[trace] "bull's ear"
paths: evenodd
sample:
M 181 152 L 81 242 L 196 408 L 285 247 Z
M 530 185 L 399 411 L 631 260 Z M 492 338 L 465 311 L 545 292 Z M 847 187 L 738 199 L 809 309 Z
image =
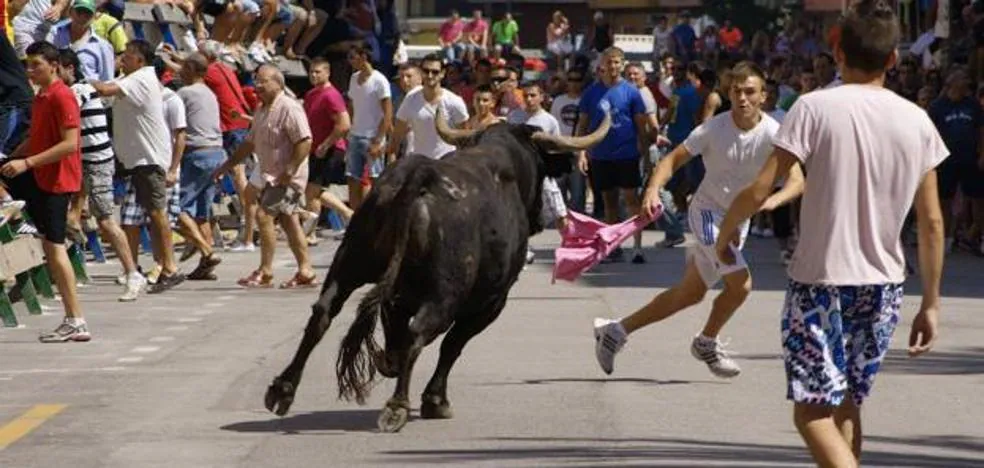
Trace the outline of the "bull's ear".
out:
M 541 156 L 544 162 L 545 175 L 549 177 L 556 178 L 571 173 L 574 168 L 575 154 L 570 152 L 552 153 L 541 150 Z

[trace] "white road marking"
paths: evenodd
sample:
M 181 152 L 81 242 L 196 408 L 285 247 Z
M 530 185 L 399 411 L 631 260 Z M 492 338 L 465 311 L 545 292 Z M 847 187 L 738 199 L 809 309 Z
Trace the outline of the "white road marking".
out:
M 179 318 L 178 321 L 180 323 L 194 323 L 202 321 L 203 320 L 199 317 L 187 317 L 183 318 Z
M 226 304 L 223 302 L 210 302 L 204 304 L 203 307 L 210 308 L 217 308 L 222 307 Z
M 183 331 L 188 330 L 188 326 L 179 325 L 175 325 L 177 326 L 170 326 L 165 328 L 164 330 L 167 331 Z
M 200 316 L 209 315 L 215 312 L 214 310 L 206 309 L 201 309 L 193 312 L 192 311 L 193 315 L 198 315 Z
M 132 349 L 131 352 L 142 354 L 147 354 L 155 352 L 161 349 L 159 346 L 139 346 Z
M 144 358 L 141 356 L 128 356 L 117 359 L 117 362 L 122 363 L 136 363 L 141 362 Z
M 11 370 L 0 370 L 0 375 L 14 375 L 37 374 L 79 373 L 92 372 L 110 372 L 121 371 L 125 369 L 124 367 L 116 366 L 114 367 L 82 368 L 61 368 L 43 369 L 37 368 L 33 369 Z
M 167 342 L 174 341 L 175 338 L 170 336 L 156 336 L 158 337 L 153 337 L 148 340 L 151 342 L 159 343 L 162 342 Z

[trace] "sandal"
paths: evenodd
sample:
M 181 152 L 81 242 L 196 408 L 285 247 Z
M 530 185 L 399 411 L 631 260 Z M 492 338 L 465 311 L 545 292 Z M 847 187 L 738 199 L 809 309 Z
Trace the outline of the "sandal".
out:
M 297 289 L 314 287 L 319 285 L 316 274 L 312 274 L 307 277 L 302 276 L 302 274 L 298 272 L 289 280 L 280 284 L 280 289 Z
M 237 284 L 246 288 L 268 288 L 272 287 L 273 275 L 264 275 L 260 270 L 256 270 L 246 277 L 240 278 L 237 282 Z
M 206 257 L 202 257 L 199 262 L 198 266 L 187 276 L 187 279 L 192 280 L 216 280 L 217 276 L 213 272 L 216 266 L 220 264 L 222 259 L 213 253 Z

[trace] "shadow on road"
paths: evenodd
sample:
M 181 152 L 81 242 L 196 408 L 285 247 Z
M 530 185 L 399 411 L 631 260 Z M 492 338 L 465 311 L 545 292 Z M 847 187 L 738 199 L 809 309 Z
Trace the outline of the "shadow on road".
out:
M 967 375 L 984 374 L 984 347 L 973 347 L 971 348 L 964 348 L 954 351 L 943 351 L 935 350 L 916 358 L 910 358 L 905 350 L 892 349 L 888 354 L 879 371 L 896 374 L 937 375 Z M 782 354 L 748 354 L 746 355 L 736 355 L 735 360 L 756 361 L 783 361 Z
M 971 348 L 962 348 L 957 351 L 932 351 L 917 358 L 909 358 L 906 352 L 899 350 L 891 350 L 882 367 L 883 372 L 902 374 L 947 375 L 961 375 L 984 374 L 984 347 L 975 347 Z
M 326 431 L 357 432 L 375 432 L 377 427 L 378 409 L 358 409 L 354 410 L 322 411 L 296 414 L 282 418 L 273 418 L 264 420 L 240 422 L 222 426 L 222 430 L 245 433 L 257 433 L 261 432 L 290 434 L 319 433 Z
M 495 460 L 499 462 L 517 462 L 538 466 L 583 466 L 590 463 L 641 464 L 648 466 L 744 466 L 769 467 L 809 466 L 812 462 L 805 449 L 798 446 L 739 443 L 683 439 L 637 439 L 551 438 L 496 438 L 487 440 L 505 445 L 492 449 L 432 450 L 410 450 L 386 451 L 381 453 L 387 460 L 406 463 L 453 464 Z M 966 457 L 957 454 L 939 455 L 904 453 L 892 450 L 869 450 L 864 455 L 865 466 L 944 468 L 980 467 L 983 459 Z M 880 442 L 924 448 L 928 446 L 946 449 L 981 450 L 981 440 L 957 437 L 931 438 L 885 439 Z

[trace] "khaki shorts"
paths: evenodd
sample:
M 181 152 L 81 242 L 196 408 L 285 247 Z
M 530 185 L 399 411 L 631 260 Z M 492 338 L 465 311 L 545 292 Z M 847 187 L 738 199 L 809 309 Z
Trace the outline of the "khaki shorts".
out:
M 160 166 L 154 165 L 145 165 L 135 167 L 130 170 L 131 174 L 131 181 L 135 189 L 137 203 L 144 209 L 148 211 L 163 210 L 167 209 L 168 195 L 166 183 L 166 170 Z
M 91 164 L 83 163 L 83 193 L 88 196 L 89 213 L 97 220 L 102 220 L 112 217 L 115 213 L 113 182 L 115 171 L 115 160 Z
M 280 185 L 268 185 L 260 191 L 259 202 L 264 211 L 273 216 L 294 214 L 305 203 L 303 191 L 299 190 L 291 185 L 284 186 Z

